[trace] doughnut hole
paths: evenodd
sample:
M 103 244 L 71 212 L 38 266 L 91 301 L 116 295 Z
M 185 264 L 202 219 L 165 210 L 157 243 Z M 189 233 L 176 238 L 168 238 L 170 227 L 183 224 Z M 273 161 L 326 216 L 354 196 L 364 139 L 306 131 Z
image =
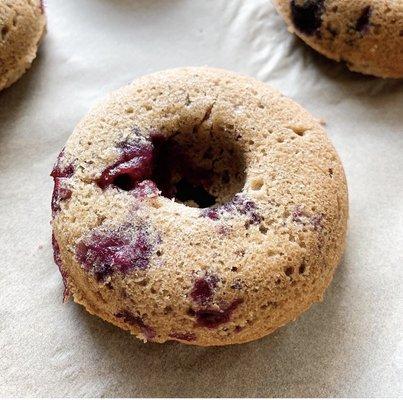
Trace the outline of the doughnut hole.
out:
M 116 162 L 104 169 L 96 182 L 101 189 L 115 188 L 130 192 L 138 198 L 155 197 L 160 192 L 162 196 L 191 207 L 206 208 L 227 203 L 235 197 L 245 187 L 245 162 L 244 153 L 236 138 L 236 134 L 225 129 L 215 128 L 206 128 L 202 122 L 191 131 L 181 132 L 176 132 L 168 136 L 156 131 L 150 132 L 149 142 L 139 139 L 140 133 L 137 127 L 133 128 L 133 138 L 117 144 L 119 156 Z
M 152 178 L 163 196 L 190 207 L 206 208 L 227 203 L 242 190 L 245 184 L 245 161 L 244 154 L 234 134 L 217 128 L 207 129 L 202 125 L 195 128 L 190 132 L 183 132 L 173 135 L 155 146 L 154 168 Z

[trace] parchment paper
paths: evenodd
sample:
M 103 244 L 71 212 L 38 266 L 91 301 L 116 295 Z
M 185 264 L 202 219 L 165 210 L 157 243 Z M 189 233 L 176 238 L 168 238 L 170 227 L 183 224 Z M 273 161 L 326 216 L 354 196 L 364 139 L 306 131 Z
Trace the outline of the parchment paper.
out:
M 0 93 L 0 347 L 0 395 L 7 396 L 388 396 L 403 396 L 402 256 L 403 218 L 403 83 L 398 81 L 385 81 L 350 73 L 342 66 L 322 58 L 289 34 L 269 0 L 48 0 L 48 33 L 32 70 L 12 88 Z M 165 345 L 143 344 L 128 334 L 90 315 L 73 303 L 62 305 L 62 281 L 53 260 L 50 242 L 49 207 L 52 185 L 49 173 L 57 154 L 79 120 L 97 100 L 138 76 L 158 70 L 184 65 L 206 65 L 222 67 L 250 75 L 269 83 L 296 100 L 318 117 L 327 121 L 327 130 L 344 163 L 350 190 L 350 218 L 347 251 L 323 303 L 314 306 L 296 322 L 257 342 L 222 348 L 197 348 L 171 343 Z

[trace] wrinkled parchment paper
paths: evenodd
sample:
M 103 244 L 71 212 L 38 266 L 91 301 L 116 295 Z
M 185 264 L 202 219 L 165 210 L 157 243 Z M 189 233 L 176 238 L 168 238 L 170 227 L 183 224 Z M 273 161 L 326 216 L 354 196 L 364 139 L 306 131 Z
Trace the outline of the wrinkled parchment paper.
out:
M 348 72 L 344 67 L 320 57 L 288 33 L 269 0 L 48 0 L 48 33 L 32 70 L 12 88 L 0 94 L 0 396 L 300 396 L 403 396 L 402 251 L 403 223 L 403 82 L 380 80 Z M 143 344 L 124 332 L 90 315 L 74 303 L 62 304 L 62 281 L 52 258 L 50 242 L 49 207 L 52 185 L 49 173 L 57 154 L 79 120 L 93 104 L 115 89 L 144 74 L 167 68 L 186 65 L 206 65 L 222 67 L 253 76 L 273 85 L 327 122 L 327 130 L 345 166 L 350 192 L 350 221 L 346 253 L 323 303 L 314 306 L 296 322 L 257 342 L 223 348 L 197 348 L 171 343 L 165 345 Z

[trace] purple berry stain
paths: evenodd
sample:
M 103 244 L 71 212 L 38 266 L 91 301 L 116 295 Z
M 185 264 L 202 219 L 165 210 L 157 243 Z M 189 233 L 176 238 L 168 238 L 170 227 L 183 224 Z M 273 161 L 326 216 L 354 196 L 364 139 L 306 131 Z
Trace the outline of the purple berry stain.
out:
M 206 274 L 205 276 L 197 278 L 194 283 L 190 295 L 191 299 L 197 304 L 202 305 L 206 304 L 212 300 L 214 293 L 216 287 L 219 279 L 216 275 Z
M 148 340 L 151 340 L 155 338 L 156 334 L 155 330 L 151 327 L 145 324 L 142 318 L 133 314 L 133 313 L 127 310 L 123 310 L 115 314 L 115 317 L 121 319 L 126 323 L 133 326 L 137 326 Z
M 227 214 L 233 214 L 237 213 L 246 216 L 247 218 L 245 225 L 247 227 L 258 224 L 264 219 L 259 213 L 256 203 L 248 199 L 243 194 L 237 194 L 231 201 L 222 205 L 215 207 L 207 209 L 201 211 L 200 216 L 216 221 Z
M 323 214 L 315 214 L 310 218 L 310 222 L 313 227 L 315 231 L 321 230 L 323 227 Z
M 236 299 L 226 307 L 222 307 L 218 310 L 212 309 L 203 309 L 195 311 L 196 322 L 198 326 L 205 327 L 210 329 L 214 329 L 223 324 L 230 322 L 232 312 L 244 301 L 241 299 Z
M 117 161 L 112 165 L 106 168 L 102 173 L 100 177 L 97 181 L 98 186 L 103 190 L 109 186 L 116 186 L 123 190 L 128 191 L 134 189 L 139 182 L 150 177 L 152 173 L 153 159 L 153 146 L 151 142 L 142 143 L 139 141 L 126 141 L 119 144 L 118 147 L 120 155 Z
M 322 15 L 324 11 L 324 0 L 291 0 L 290 4 L 292 21 L 296 28 L 301 32 L 308 35 L 312 35 L 317 32 L 320 28 L 322 24 Z
M 210 208 L 206 209 L 201 212 L 200 216 L 216 221 L 220 219 L 219 210 L 218 206 L 217 208 Z
M 292 214 L 292 221 L 298 223 L 302 223 L 302 218 L 305 217 L 305 212 L 304 212 L 302 207 L 300 206 L 296 206 L 293 211 Z
M 308 225 L 312 227 L 314 231 L 318 231 L 323 228 L 323 224 L 324 214 L 319 213 L 312 215 L 311 216 L 308 212 L 304 211 L 302 206 L 298 205 L 294 207 L 294 209 L 291 216 L 293 222 L 304 225 L 304 226 Z
M 62 167 L 64 156 L 64 148 L 59 155 L 51 173 L 54 180 L 54 188 L 52 196 L 51 208 L 52 210 L 52 214 L 53 218 L 60 209 L 60 203 L 67 200 L 71 198 L 72 192 L 70 189 L 66 188 L 66 184 L 69 178 L 73 176 L 75 170 L 73 164 L 67 164 L 66 166 Z
M 150 235 L 144 226 L 136 226 L 129 224 L 109 230 L 105 228 L 98 228 L 91 232 L 90 235 L 79 242 L 76 249 L 76 257 L 86 270 L 92 272 L 98 282 L 104 282 L 112 275 L 116 272 L 127 274 L 134 270 L 144 270 L 148 268 L 151 255 L 154 249 L 155 243 L 151 239 Z
M 148 198 L 154 198 L 158 196 L 160 192 L 159 191 L 157 186 L 153 181 L 149 180 L 145 180 L 137 184 L 136 188 L 134 189 L 133 193 L 135 197 L 141 200 Z
M 60 248 L 58 243 L 55 237 L 53 231 L 52 233 L 52 243 L 54 260 L 59 269 L 63 282 L 64 285 L 63 300 L 65 302 L 69 299 L 70 295 L 67 283 L 67 274 L 64 269 L 60 253 Z

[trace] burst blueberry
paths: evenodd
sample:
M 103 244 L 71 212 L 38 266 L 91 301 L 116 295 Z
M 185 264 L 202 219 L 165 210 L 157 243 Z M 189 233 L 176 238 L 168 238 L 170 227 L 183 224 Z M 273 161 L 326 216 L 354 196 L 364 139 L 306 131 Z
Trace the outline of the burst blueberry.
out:
M 155 330 L 151 327 L 149 325 L 145 324 L 142 318 L 138 316 L 127 310 L 123 310 L 115 314 L 115 317 L 123 320 L 127 324 L 139 327 L 139 328 L 145 337 L 149 340 L 151 340 L 155 338 L 156 334 Z
M 197 325 L 211 329 L 217 328 L 219 326 L 226 323 L 230 322 L 231 316 L 237 307 L 243 302 L 241 299 L 237 299 L 227 306 L 223 307 L 218 310 L 212 309 L 204 309 L 196 310 L 195 313 L 196 321 Z
M 55 217 L 57 212 L 61 209 L 60 202 L 70 199 L 72 195 L 72 191 L 67 187 L 68 179 L 72 177 L 75 170 L 74 166 L 70 163 L 63 166 L 64 162 L 64 148 L 58 156 L 57 161 L 52 170 L 51 175 L 54 180 L 54 187 L 52 197 L 51 206 L 52 212 L 52 216 Z
M 100 177 L 97 181 L 98 186 L 103 189 L 109 186 L 115 186 L 127 191 L 134 189 L 139 182 L 150 177 L 152 173 L 153 159 L 153 146 L 151 142 L 143 142 L 136 140 L 132 141 L 127 141 L 120 143 L 118 147 L 120 155 L 117 161 L 112 165 L 106 168 L 102 173 Z
M 150 259 L 155 243 L 152 241 L 148 232 L 144 226 L 135 226 L 130 224 L 126 224 L 116 229 L 109 229 L 103 228 L 95 230 L 88 236 L 79 242 L 76 249 L 76 255 L 77 259 L 86 270 L 92 272 L 99 282 L 104 282 L 112 275 L 116 272 L 126 274 L 136 269 L 141 270 L 148 268 Z
M 320 28 L 322 24 L 322 15 L 324 11 L 324 0 L 291 0 L 290 4 L 291 10 L 291 15 L 292 21 L 295 27 L 301 32 L 308 35 L 312 35 L 317 32 Z
M 209 274 L 205 274 L 204 276 L 196 279 L 193 285 L 193 287 L 190 293 L 190 296 L 194 302 L 201 305 L 206 304 L 212 300 L 214 293 L 216 287 L 219 280 L 216 275 Z

